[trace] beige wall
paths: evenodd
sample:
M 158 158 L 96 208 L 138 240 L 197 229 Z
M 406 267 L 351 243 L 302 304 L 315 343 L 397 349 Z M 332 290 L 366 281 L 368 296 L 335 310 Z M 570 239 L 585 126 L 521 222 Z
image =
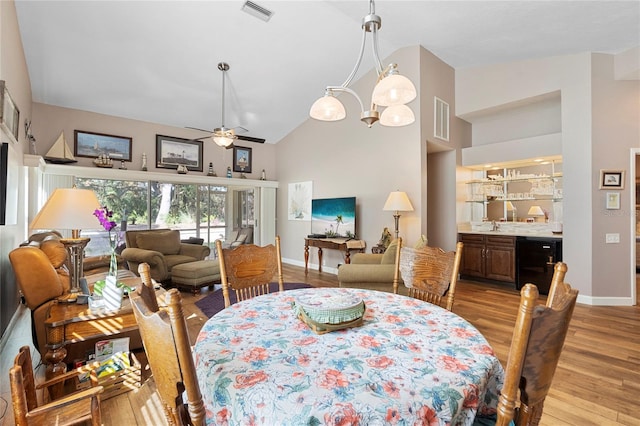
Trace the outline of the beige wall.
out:
M 581 54 L 458 70 L 456 77 L 456 97 L 459 114 L 470 117 L 478 113 L 557 91 L 561 93 L 561 114 L 564 203 L 563 259 L 570 266 L 567 280 L 580 290 L 580 302 L 597 304 L 630 304 L 634 278 L 631 274 L 630 262 L 631 254 L 629 213 L 620 218 L 604 214 L 604 193 L 598 189 L 599 169 L 628 169 L 630 148 L 639 146 L 640 86 L 639 81 L 614 81 L 611 55 Z M 604 244 L 605 233 L 620 233 L 621 244 Z M 622 200 L 629 200 L 629 184 L 622 192 Z M 629 202 L 624 203 L 621 211 L 629 211 Z
M 26 211 L 25 207 L 26 191 L 26 180 L 25 175 L 22 171 L 22 155 L 25 149 L 24 131 L 22 123 L 31 116 L 31 90 L 30 83 L 18 27 L 15 6 L 12 1 L 0 1 L 0 79 L 5 81 L 8 89 L 20 112 L 19 142 L 14 144 L 0 129 L 1 141 L 9 143 L 10 155 L 14 160 L 10 167 L 19 168 L 18 191 L 18 206 L 9 206 L 17 209 L 17 223 L 12 225 L 0 226 L 0 294 L 1 330 L 3 333 L 19 303 L 19 299 L 14 276 L 8 258 L 8 253 L 15 247 L 24 240 L 26 229 Z
M 394 231 L 393 213 L 381 210 L 390 191 L 406 191 L 414 207 L 414 212 L 402 212 L 400 219 L 400 234 L 408 245 L 414 245 L 423 233 L 433 242 L 450 250 L 455 249 L 456 235 L 455 217 L 456 209 L 455 179 L 456 157 L 454 149 L 470 143 L 470 126 L 462 120 L 455 118 L 454 70 L 425 49 L 417 46 L 400 49 L 383 63 L 397 62 L 401 73 L 409 77 L 415 84 L 420 97 L 410 104 L 416 116 L 416 123 L 405 127 L 389 128 L 375 124 L 371 129 L 359 121 L 359 108 L 355 99 L 347 95 L 339 96 L 347 110 L 347 118 L 339 122 L 320 122 L 310 118 L 277 144 L 278 173 L 280 185 L 278 204 L 278 232 L 282 239 L 282 253 L 287 263 L 304 264 L 304 239 L 310 232 L 310 222 L 287 220 L 287 195 L 289 183 L 313 181 L 313 198 L 327 198 L 349 196 L 357 196 L 357 237 L 367 242 L 367 252 L 379 239 L 384 226 Z M 452 121 L 449 142 L 433 139 L 433 96 L 437 96 L 450 104 Z M 364 103 L 368 105 L 376 74 L 372 71 L 354 84 L 353 89 L 361 96 Z M 339 253 L 325 250 L 323 270 L 334 270 L 343 260 Z M 445 162 L 431 168 L 427 161 L 427 152 L 443 151 L 439 158 Z M 310 249 L 310 264 L 318 265 L 317 250 Z M 322 95 L 324 87 L 318 87 L 318 96 Z M 432 211 L 434 220 L 426 221 Z M 429 181 L 434 189 L 428 190 Z M 446 150 L 453 154 L 447 157 Z M 326 81 L 327 85 L 337 83 Z
M 132 137 L 132 161 L 124 164 L 129 170 L 141 170 L 143 152 L 147 154 L 147 164 L 149 171 L 176 173 L 173 169 L 156 168 L 156 134 L 188 139 L 197 138 L 207 135 L 201 132 L 141 121 L 128 119 L 38 103 L 33 103 L 33 132 L 37 139 L 38 155 L 45 155 L 63 130 L 70 150 L 74 150 L 74 129 L 121 136 Z M 251 142 L 238 141 L 236 145 L 252 148 L 252 172 L 246 174 L 249 179 L 259 179 L 263 168 L 266 172 L 268 180 L 278 180 L 275 164 L 275 147 L 271 144 L 259 144 Z M 207 174 L 209 161 L 213 163 L 214 169 L 218 176 L 225 176 L 227 166 L 231 166 L 233 149 L 220 148 L 208 138 L 203 142 L 203 173 L 190 171 L 190 174 Z M 92 158 L 76 157 L 78 161 L 75 165 L 88 167 L 93 166 Z M 120 165 L 114 165 L 114 175 L 118 173 L 115 170 Z M 239 173 L 234 173 L 234 177 L 238 177 Z

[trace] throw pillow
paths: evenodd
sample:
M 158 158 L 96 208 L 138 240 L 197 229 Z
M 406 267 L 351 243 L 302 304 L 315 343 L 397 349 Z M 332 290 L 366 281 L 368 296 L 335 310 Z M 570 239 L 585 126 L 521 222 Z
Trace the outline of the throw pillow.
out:
M 398 240 L 396 239 L 394 240 L 393 240 L 384 253 L 381 260 L 381 264 L 395 264 L 396 250 L 397 250 Z
M 165 255 L 174 255 L 179 253 L 180 249 L 180 235 L 178 230 L 170 230 L 169 231 L 155 232 L 149 232 L 139 233 L 136 237 L 137 246 L 142 249 L 157 251 Z
M 419 249 L 428 245 L 428 243 L 427 239 L 425 235 L 421 235 L 420 239 L 417 242 L 414 246 L 415 249 Z

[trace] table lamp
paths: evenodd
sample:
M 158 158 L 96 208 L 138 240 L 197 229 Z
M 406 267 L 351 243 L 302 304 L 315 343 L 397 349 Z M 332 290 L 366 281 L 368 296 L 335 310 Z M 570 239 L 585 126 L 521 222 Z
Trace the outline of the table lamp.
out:
M 83 265 L 84 249 L 91 238 L 80 238 L 80 229 L 100 229 L 100 223 L 93 214 L 95 210 L 101 207 L 96 195 L 92 190 L 84 189 L 79 189 L 75 188 L 60 188 L 56 189 L 38 213 L 30 225 L 30 229 L 63 230 L 72 230 L 72 238 L 64 238 L 60 241 L 65 247 L 69 255 L 71 267 L 70 273 L 71 293 L 80 292 L 79 280 L 83 275 Z
M 410 201 L 406 193 L 399 191 L 395 191 L 390 193 L 387 199 L 383 208 L 384 211 L 394 211 L 395 227 L 395 238 L 398 239 L 399 229 L 399 223 L 400 211 L 412 211 L 414 210 Z
M 541 207 L 536 205 L 530 207 L 527 214 L 529 216 L 533 216 L 536 222 L 544 222 L 545 214 Z

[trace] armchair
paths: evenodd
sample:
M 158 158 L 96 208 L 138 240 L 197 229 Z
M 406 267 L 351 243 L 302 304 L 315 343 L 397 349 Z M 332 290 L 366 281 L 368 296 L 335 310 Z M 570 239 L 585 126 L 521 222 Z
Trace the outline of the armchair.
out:
M 60 234 L 56 232 L 44 232 L 31 235 L 27 241 L 9 253 L 9 257 L 16 279 L 17 283 L 24 298 L 24 302 L 31 312 L 33 345 L 42 356 L 46 351 L 46 332 L 44 323 L 48 316 L 50 306 L 55 303 L 57 298 L 70 292 L 70 281 L 67 264 L 68 254 L 64 246 L 60 241 Z M 103 278 L 108 270 L 109 262 L 109 255 L 100 257 L 89 257 L 85 259 L 85 277 L 90 285 Z M 84 358 L 86 350 L 91 348 L 91 344 L 96 342 L 85 342 L 70 347 L 67 359 Z M 135 276 L 130 271 L 120 270 L 117 275 L 121 278 Z M 131 335 L 133 342 L 136 336 Z M 141 341 L 138 334 L 137 340 Z
M 338 278 L 340 287 L 348 287 L 367 288 L 389 292 L 397 293 L 399 288 L 402 294 L 406 294 L 406 290 L 404 286 L 400 286 L 403 282 L 399 272 L 400 250 L 402 243 L 402 238 L 398 238 L 391 243 L 383 254 L 356 253 L 352 256 L 350 264 L 341 265 L 338 270 Z
M 152 230 L 125 231 L 125 239 L 126 247 L 122 252 L 121 256 L 126 260 L 131 271 L 138 271 L 139 264 L 146 263 L 150 266 L 151 277 L 158 282 L 168 282 L 171 277 L 171 270 L 174 266 L 185 263 L 203 260 L 210 254 L 209 246 L 181 243 L 179 230 L 161 229 L 154 229 Z

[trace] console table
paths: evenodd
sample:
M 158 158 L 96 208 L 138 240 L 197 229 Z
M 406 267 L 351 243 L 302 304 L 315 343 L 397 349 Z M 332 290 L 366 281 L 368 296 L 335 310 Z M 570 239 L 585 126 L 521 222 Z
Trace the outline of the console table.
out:
M 322 272 L 322 258 L 323 254 L 322 249 L 331 249 L 341 251 L 345 253 L 344 258 L 346 264 L 350 264 L 350 251 L 364 252 L 366 244 L 365 240 L 357 240 L 345 238 L 305 238 L 305 251 L 304 255 L 305 261 L 305 274 L 308 273 L 309 246 L 318 247 L 318 254 L 319 272 Z

